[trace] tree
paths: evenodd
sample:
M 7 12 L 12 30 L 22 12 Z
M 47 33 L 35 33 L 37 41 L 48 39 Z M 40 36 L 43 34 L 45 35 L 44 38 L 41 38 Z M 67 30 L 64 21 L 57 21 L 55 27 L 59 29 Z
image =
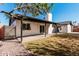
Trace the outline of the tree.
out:
M 30 13 L 34 16 L 42 15 L 46 15 L 49 11 L 50 13 L 50 9 L 51 11 L 52 9 L 53 4 L 51 3 L 52 4 L 42 3 L 20 3 L 16 4 L 18 8 L 16 9 L 19 11 L 23 13 L 23 15 L 25 15 L 29 13 Z

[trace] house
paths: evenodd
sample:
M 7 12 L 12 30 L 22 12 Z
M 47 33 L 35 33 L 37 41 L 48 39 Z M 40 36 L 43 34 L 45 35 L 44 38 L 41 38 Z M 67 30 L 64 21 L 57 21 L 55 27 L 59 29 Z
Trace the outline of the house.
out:
M 59 32 L 64 33 L 69 33 L 73 31 L 73 25 L 71 21 L 66 21 L 62 22 L 58 22 L 57 27 L 58 25 Z
M 48 15 L 49 17 L 48 17 L 48 20 L 37 19 L 37 18 L 29 17 L 29 16 L 22 16 L 23 15 L 15 14 L 10 21 L 9 25 L 10 25 L 9 28 L 6 27 L 7 29 L 4 30 L 9 33 L 8 34 L 7 33 L 5 34 L 6 37 L 7 35 L 10 36 L 11 35 L 11 36 L 14 35 L 15 32 L 14 31 L 16 26 L 16 37 L 20 37 L 21 36 L 21 29 L 22 29 L 22 33 L 24 34 L 22 36 L 29 36 L 29 35 L 39 35 L 39 34 L 52 34 L 53 31 L 53 28 L 52 25 L 55 25 L 56 23 L 52 22 L 52 17 L 51 14 Z M 12 32 L 10 32 L 10 29 L 12 29 L 13 28 Z M 22 20 L 22 23 L 21 23 L 21 20 Z M 21 26 L 23 26 L 21 27 Z M 11 27 L 11 28 L 10 27 Z M 8 35 L 9 34 L 9 35 Z
M 45 34 L 51 34 L 56 32 L 56 30 L 60 28 L 61 30 L 59 32 L 67 33 L 71 32 L 71 23 L 70 22 L 66 22 L 62 23 L 64 22 L 60 23 L 56 23 L 52 22 L 52 14 L 50 13 L 49 12 L 47 17 L 48 17 L 46 20 L 34 18 L 33 17 L 25 16 L 19 14 L 15 14 L 9 22 L 9 26 L 10 24 L 9 29 L 7 26 L 6 28 L 8 29 L 5 29 L 5 34 L 6 32 L 5 36 L 8 36 L 6 35 L 10 36 L 14 36 L 18 37 L 25 36 L 36 35 L 43 34 L 47 35 Z M 8 33 L 9 34 L 6 33 L 7 31 Z M 13 30 L 12 31 L 12 29 L 13 29 Z M 10 31 L 11 31 L 11 32 L 10 33 Z

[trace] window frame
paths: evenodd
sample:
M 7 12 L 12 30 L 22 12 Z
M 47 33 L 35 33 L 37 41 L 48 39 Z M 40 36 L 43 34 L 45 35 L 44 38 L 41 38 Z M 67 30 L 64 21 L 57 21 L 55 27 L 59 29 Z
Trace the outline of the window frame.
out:
M 22 26 L 22 30 L 31 30 L 31 28 L 30 23 L 23 23 Z

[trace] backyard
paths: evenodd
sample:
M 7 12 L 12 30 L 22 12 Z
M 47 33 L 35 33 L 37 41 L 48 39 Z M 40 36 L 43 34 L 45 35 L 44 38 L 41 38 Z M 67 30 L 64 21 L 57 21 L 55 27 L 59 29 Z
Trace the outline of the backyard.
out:
M 41 39 L 31 41 L 27 42 L 24 42 L 23 44 L 26 49 L 27 50 L 31 51 L 31 53 L 38 56 L 39 54 L 39 56 L 43 55 L 44 57 L 44 55 L 53 56 L 75 56 L 73 55 L 77 56 L 78 55 L 79 57 L 79 36 L 78 38 L 79 35 L 65 34 L 59 34 L 49 37 Z

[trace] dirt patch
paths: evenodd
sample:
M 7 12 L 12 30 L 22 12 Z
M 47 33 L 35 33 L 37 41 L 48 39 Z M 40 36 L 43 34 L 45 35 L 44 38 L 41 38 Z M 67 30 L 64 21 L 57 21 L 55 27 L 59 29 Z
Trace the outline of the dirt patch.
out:
M 0 44 L 1 44 L 0 49 L 0 56 L 23 56 L 32 55 L 29 51 L 24 48 L 21 43 L 20 43 L 16 40 L 6 40 L 8 41 L 4 40 L 6 41 L 1 41 Z

